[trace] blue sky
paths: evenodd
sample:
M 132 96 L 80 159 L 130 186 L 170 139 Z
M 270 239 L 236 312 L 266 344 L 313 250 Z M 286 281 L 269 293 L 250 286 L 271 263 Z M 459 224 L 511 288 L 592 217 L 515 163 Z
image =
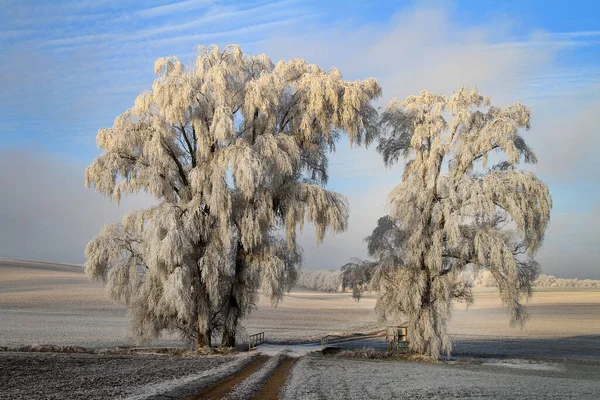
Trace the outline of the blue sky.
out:
M 131 106 L 138 93 L 152 85 L 154 59 L 173 54 L 188 62 L 193 59 L 196 45 L 239 43 L 246 52 L 265 52 L 274 60 L 302 57 L 328 68 L 335 65 L 349 79 L 378 77 L 385 93 L 378 105 L 384 106 L 392 97 L 404 97 L 425 88 L 450 94 L 462 85 L 475 85 L 497 105 L 508 105 L 517 100 L 533 108 L 532 129 L 525 136 L 541 161 L 532 169 L 549 185 L 555 204 L 546 247 L 539 255 L 546 272 L 567 276 L 600 276 L 599 259 L 600 226 L 599 140 L 596 127 L 600 108 L 600 2 L 592 1 L 353 1 L 273 1 L 243 2 L 200 0 L 104 1 L 0 1 L 3 12 L 0 16 L 0 79 L 3 84 L 0 93 L 0 182 L 5 190 L 0 193 L 0 256 L 82 262 L 83 246 L 105 221 L 116 219 L 130 207 L 142 207 L 150 201 L 140 195 L 116 210 L 116 206 L 83 189 L 83 169 L 99 154 L 95 144 L 96 129 L 112 125 L 113 118 Z M 307 268 L 336 268 L 352 256 L 365 257 L 362 241 L 385 210 L 385 196 L 399 180 L 401 168 L 385 169 L 374 150 L 350 149 L 344 140 L 331 158 L 331 188 L 347 195 L 353 210 L 348 233 L 329 238 L 317 249 L 309 229 L 302 237 Z M 46 182 L 40 182 L 26 165 L 36 165 L 45 170 Z M 53 226 L 54 240 L 42 235 L 41 227 Z M 27 247 L 18 245 L 17 237 L 31 238 Z M 26 209 L 21 199 L 25 196 L 33 196 Z M 49 212 L 31 214 L 31 207 Z M 47 189 L 32 192 L 26 185 Z M 92 203 L 94 218 L 88 217 Z M 72 234 L 75 225 L 84 227 Z M 67 202 L 69 207 L 55 206 Z

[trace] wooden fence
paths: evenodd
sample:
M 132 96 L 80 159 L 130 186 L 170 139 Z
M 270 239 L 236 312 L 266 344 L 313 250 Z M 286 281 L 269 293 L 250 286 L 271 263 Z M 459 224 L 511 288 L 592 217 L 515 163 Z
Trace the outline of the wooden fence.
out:
M 264 332 L 260 332 L 252 335 L 249 335 L 249 349 L 251 350 L 264 343 Z

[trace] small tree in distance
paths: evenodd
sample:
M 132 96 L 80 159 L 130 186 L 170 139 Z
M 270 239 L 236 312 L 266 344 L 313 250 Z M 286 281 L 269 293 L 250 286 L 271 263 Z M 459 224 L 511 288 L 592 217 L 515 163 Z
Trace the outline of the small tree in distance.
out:
M 520 301 L 521 295 L 531 296 L 531 284 L 539 273 L 539 264 L 532 258 L 541 245 L 549 221 L 552 202 L 547 186 L 532 173 L 516 168 L 520 162 L 536 163 L 536 157 L 520 135 L 520 130 L 530 127 L 530 110 L 518 103 L 506 108 L 495 107 L 475 89 L 463 88 L 449 98 L 426 91 L 402 101 L 393 100 L 381 117 L 382 130 L 378 149 L 388 167 L 403 157 L 407 159 L 401 182 L 390 194 L 390 215 L 380 218 L 372 234 L 367 238 L 368 254 L 376 260 L 373 264 L 356 264 L 353 269 L 371 265 L 372 283 L 380 288 L 376 309 L 381 318 L 392 316 L 408 319 L 410 349 L 437 359 L 442 352 L 450 354 L 451 346 L 446 327 L 454 300 L 472 301 L 470 287 L 462 278 L 462 273 L 468 265 L 490 271 L 496 281 L 503 303 L 509 310 L 511 324 L 524 324 L 527 315 Z M 494 165 L 488 167 L 489 158 L 494 158 Z
M 159 59 L 154 66 L 157 76 L 151 91 L 139 95 L 133 107 L 117 118 L 112 128 L 99 130 L 97 144 L 104 151 L 86 170 L 86 185 L 119 201 L 122 194 L 146 191 L 158 199 L 158 206 L 128 213 L 120 224 L 107 225 L 86 247 L 86 271 L 89 276 L 106 282 L 113 297 L 130 305 L 132 330 L 139 338 L 155 338 L 164 330 L 177 332 L 203 346 L 211 345 L 211 338 L 218 332 L 223 346 L 234 346 L 239 321 L 251 311 L 260 289 L 276 305 L 295 280 L 301 252 L 296 243 L 296 229 L 306 221 L 315 225 L 319 243 L 328 230 L 339 232 L 346 229 L 348 217 L 347 203 L 343 195 L 324 189 L 327 178 L 327 155 L 342 132 L 348 134 L 351 144 L 367 143 L 375 134 L 378 113 L 369 103 L 382 92 L 377 80 L 346 81 L 337 70 L 326 71 L 301 59 L 273 64 L 266 55 L 247 55 L 237 46 L 228 46 L 222 51 L 216 46 L 201 49 L 194 66 L 188 69 L 175 57 Z
M 372 275 L 376 263 L 368 260 L 360 260 L 356 259 L 342 266 L 340 274 L 342 290 L 348 289 L 352 290 L 352 297 L 358 302 L 361 300 L 364 290 L 375 289 L 373 286 L 374 282 Z

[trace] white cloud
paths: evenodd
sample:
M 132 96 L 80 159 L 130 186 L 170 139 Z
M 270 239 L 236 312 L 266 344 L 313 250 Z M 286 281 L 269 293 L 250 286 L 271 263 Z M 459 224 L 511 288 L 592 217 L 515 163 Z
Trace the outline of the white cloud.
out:
M 38 111 L 27 123 L 35 122 L 44 111 L 68 122 L 68 129 L 79 122 L 75 118 L 106 121 L 105 114 L 113 117 L 131 103 L 139 88 L 133 94 L 122 88 L 150 87 L 152 59 L 182 50 L 189 51 L 200 41 L 232 41 L 251 44 L 243 50 L 264 52 L 275 60 L 301 57 L 327 68 L 335 65 L 348 79 L 379 78 L 385 94 L 378 104 L 383 107 L 392 97 L 402 98 L 426 89 L 449 94 L 463 85 L 475 85 L 496 104 L 503 106 L 519 100 L 533 109 L 533 128 L 525 137 L 541 159 L 535 170 L 550 186 L 565 189 L 575 176 L 597 186 L 598 157 L 600 146 L 596 128 L 600 103 L 600 66 L 590 64 L 574 68 L 564 61 L 572 52 L 584 48 L 598 48 L 599 31 L 550 33 L 534 32 L 526 36 L 512 34 L 513 25 L 505 20 L 491 19 L 472 27 L 463 27 L 448 8 L 410 7 L 377 25 L 348 21 L 325 27 L 299 3 L 284 1 L 253 6 L 209 7 L 202 17 L 191 16 L 183 22 L 166 19 L 165 24 L 153 28 L 120 30 L 122 20 L 109 26 L 117 29 L 103 33 L 91 29 L 77 33 L 86 37 L 72 39 L 59 27 L 54 31 L 63 43 L 55 43 L 50 53 L 35 41 L 40 50 L 35 57 L 11 48 L 6 53 L 13 62 L 0 68 L 9 90 L 0 95 L 0 99 L 9 112 L 24 112 L 34 107 Z M 103 221 L 117 218 L 126 208 L 115 210 L 97 195 L 80 187 L 83 172 L 37 154 L 20 153 L 26 177 L 7 174 L 20 161 L 2 153 L 0 178 L 12 188 L 2 194 L 1 255 L 69 261 L 64 255 L 81 255 L 83 244 L 98 231 Z M 343 139 L 330 159 L 331 187 L 348 195 L 351 208 L 350 228 L 345 234 L 327 237 L 319 248 L 315 247 L 314 232 L 309 226 L 300 238 L 305 250 L 305 263 L 308 268 L 327 268 L 340 266 L 352 257 L 365 257 L 366 249 L 362 240 L 369 235 L 379 217 L 384 214 L 387 194 L 400 179 L 401 166 L 387 171 L 374 149 L 351 149 Z M 560 274 L 560 265 L 550 261 L 571 254 L 569 265 L 581 265 L 579 269 L 563 269 L 567 277 L 599 269 L 592 261 L 593 251 L 576 243 L 600 242 L 598 231 L 590 228 L 569 230 L 564 227 L 580 227 L 582 221 L 596 221 L 597 210 L 568 210 L 555 201 L 556 214 L 548 234 L 548 245 L 540 252 L 540 259 L 550 264 L 550 272 Z M 189 7 L 202 8 L 205 4 L 182 1 L 163 7 L 145 9 L 146 16 L 167 15 Z M 31 26 L 32 15 L 28 10 L 21 23 L 11 26 L 8 35 Z M 38 183 L 45 197 L 38 198 L 34 189 Z M 51 207 L 57 211 L 44 214 L 35 210 Z M 212 32 L 205 25 L 224 22 Z M 27 238 L 39 246 L 21 246 Z M 89 215 L 88 203 L 100 211 Z M 558 243 L 573 243 L 567 252 Z M 42 177 L 34 178 L 35 170 L 42 170 Z M 81 18 L 106 16 L 88 13 Z M 89 12 L 92 3 L 78 11 Z M 254 43 L 267 34 L 271 38 Z M 45 240 L 41 233 L 52 233 Z M 155 35 L 161 40 L 147 40 Z
M 314 28 L 302 30 L 314 32 L 310 35 L 278 36 L 265 43 L 265 49 L 281 58 L 304 57 L 325 67 L 337 66 L 345 76 L 353 78 L 375 76 L 380 80 L 384 89 L 384 100 L 394 97 L 405 97 L 425 89 L 448 93 L 463 85 L 475 85 L 491 96 L 495 94 L 512 95 L 506 91 L 512 86 L 513 90 L 540 70 L 553 56 L 554 51 L 545 47 L 533 52 L 517 43 L 513 43 L 505 24 L 491 24 L 468 29 L 452 22 L 446 9 L 411 9 L 393 16 L 387 25 L 376 25 L 350 26 L 342 24 L 329 29 Z
M 559 213 L 554 215 L 547 233 L 544 246 L 537 257 L 543 268 L 543 273 L 567 278 L 574 277 L 598 279 L 600 270 L 600 221 L 600 201 L 590 211 Z
M 105 223 L 119 221 L 126 212 L 132 209 L 149 207 L 153 202 L 152 198 L 142 195 L 125 198 L 119 206 L 98 194 L 92 189 L 84 189 L 84 174 L 85 166 L 68 164 L 58 159 L 50 157 L 44 151 L 21 148 L 0 150 L 0 186 L 2 190 L 0 197 L 0 257 L 33 259 L 37 260 L 76 263 L 81 263 L 85 260 L 83 254 L 86 243 L 97 234 Z
M 278 35 L 260 44 L 260 49 L 274 58 L 303 57 L 326 68 L 336 66 L 347 78 L 354 79 L 376 76 L 382 84 L 384 95 L 379 104 L 384 105 L 393 97 L 402 98 L 426 89 L 449 94 L 463 85 L 476 86 L 497 105 L 504 106 L 520 101 L 532 107 L 534 128 L 524 136 L 541 159 L 535 169 L 549 184 L 552 193 L 553 182 L 561 182 L 563 187 L 577 176 L 587 178 L 597 173 L 600 144 L 596 132 L 599 98 L 597 89 L 600 75 L 600 69 L 593 65 L 577 69 L 557 66 L 557 60 L 581 46 L 598 46 L 596 39 L 600 32 L 570 32 L 554 34 L 534 32 L 527 37 L 513 37 L 510 24 L 492 20 L 472 28 L 466 28 L 453 21 L 451 11 L 444 9 L 412 8 L 393 16 L 388 24 L 358 26 L 344 23 L 328 28 L 309 26 L 295 32 L 312 32 L 308 34 Z M 346 233 L 327 237 L 320 247 L 315 246 L 314 232 L 308 228 L 301 237 L 306 268 L 337 268 L 353 257 L 366 257 L 366 248 L 363 239 L 370 234 L 380 216 L 384 215 L 387 194 L 400 179 L 401 165 L 389 171 L 378 160 L 380 156 L 373 150 L 347 149 L 340 143 L 337 152 L 330 157 L 330 180 L 342 188 L 351 205 L 350 225 Z M 540 260 L 549 265 L 543 271 L 563 276 L 599 276 L 600 271 L 594 260 L 595 252 L 587 246 L 591 241 L 600 242 L 600 233 L 589 224 L 579 231 L 582 221 L 597 221 L 597 211 L 566 212 L 560 202 L 555 204 L 556 214 L 548 234 L 547 246 L 540 251 Z M 562 228 L 570 224 L 569 234 Z M 571 247 L 557 246 L 561 241 Z
M 600 152 L 600 136 L 598 132 L 598 117 L 600 113 L 600 96 L 589 98 L 570 95 L 572 96 L 557 96 L 551 102 L 547 99 L 533 102 L 532 109 L 532 117 L 533 121 L 532 130 L 528 135 L 540 162 L 532 169 L 544 179 L 550 182 L 572 182 L 584 179 L 597 186 L 599 182 L 600 160 L 598 156 Z M 595 88 L 599 94 L 600 84 Z

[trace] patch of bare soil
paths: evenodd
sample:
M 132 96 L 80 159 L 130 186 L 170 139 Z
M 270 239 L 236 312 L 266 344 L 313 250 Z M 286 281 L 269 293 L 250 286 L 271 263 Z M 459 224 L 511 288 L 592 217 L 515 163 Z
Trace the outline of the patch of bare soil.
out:
M 296 360 L 295 358 L 287 357 L 281 361 L 279 366 L 273 374 L 256 394 L 253 398 L 253 400 L 275 400 L 279 399 L 279 394 L 284 386 Z
M 224 380 L 211 387 L 206 389 L 195 395 L 186 397 L 186 400 L 218 400 L 223 398 L 238 385 L 255 372 L 270 358 L 265 355 L 259 355 L 244 368 L 238 371 Z
M 104 399 L 125 397 L 140 387 L 151 384 L 157 384 L 170 379 L 176 379 L 195 373 L 212 370 L 234 360 L 236 356 L 171 356 L 166 354 L 144 355 L 115 355 L 83 354 L 8 352 L 0 352 L 0 399 Z

